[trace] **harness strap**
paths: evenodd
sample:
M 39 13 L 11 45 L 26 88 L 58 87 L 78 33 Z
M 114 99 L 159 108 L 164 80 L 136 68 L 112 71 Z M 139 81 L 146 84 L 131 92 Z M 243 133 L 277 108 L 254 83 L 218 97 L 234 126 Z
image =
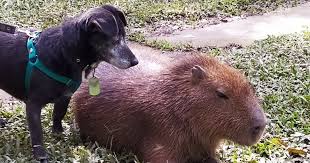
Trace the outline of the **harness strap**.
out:
M 27 64 L 25 78 L 25 86 L 27 94 L 28 94 L 30 88 L 31 76 L 33 68 L 35 67 L 49 77 L 59 82 L 64 84 L 71 89 L 72 92 L 75 92 L 79 87 L 81 83 L 80 81 L 78 82 L 71 79 L 67 77 L 60 75 L 57 74 L 48 69 L 38 58 L 35 46 L 34 45 L 34 39 L 38 37 L 39 34 L 38 34 L 34 37 L 29 37 L 27 42 L 27 46 L 29 58 L 28 57 L 29 60 Z

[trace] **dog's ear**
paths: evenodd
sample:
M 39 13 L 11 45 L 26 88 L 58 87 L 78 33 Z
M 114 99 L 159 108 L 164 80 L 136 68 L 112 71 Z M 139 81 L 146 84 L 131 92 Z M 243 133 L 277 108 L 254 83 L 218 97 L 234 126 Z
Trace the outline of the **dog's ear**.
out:
M 86 25 L 85 23 L 87 31 L 94 32 L 101 32 L 103 31 L 102 27 L 103 28 L 99 23 L 97 20 L 89 20 L 91 21 L 87 20 Z
M 101 7 L 109 11 L 115 16 L 119 17 L 122 22 L 124 25 L 125 26 L 127 26 L 128 25 L 125 15 L 122 11 L 115 7 L 111 5 L 105 5 Z
M 97 32 L 102 32 L 107 34 L 108 35 L 116 35 L 117 31 L 118 33 L 118 28 L 112 28 L 111 26 L 111 22 L 115 22 L 113 18 L 109 19 L 109 17 L 108 17 L 104 19 L 99 19 L 95 17 L 87 15 L 78 21 L 78 26 L 85 31 L 88 32 L 92 33 Z
M 111 20 L 103 19 L 91 19 L 91 18 L 85 23 L 84 24 L 86 25 L 85 30 L 89 32 L 102 32 L 109 36 L 110 37 L 117 35 L 119 29 L 118 28 L 113 28 L 113 26 L 111 26 Z M 112 18 L 113 22 L 115 21 Z

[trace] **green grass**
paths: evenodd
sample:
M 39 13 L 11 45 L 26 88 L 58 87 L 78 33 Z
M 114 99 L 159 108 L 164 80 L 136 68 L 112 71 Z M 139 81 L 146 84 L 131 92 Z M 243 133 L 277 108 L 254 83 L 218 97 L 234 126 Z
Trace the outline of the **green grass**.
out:
M 281 162 L 281 158 L 287 161 L 293 158 L 288 152 L 289 148 L 296 148 L 301 149 L 305 152 L 309 151 L 307 155 L 302 155 L 301 160 L 310 160 L 310 146 L 308 142 L 310 138 L 310 42 L 308 38 L 308 32 L 303 32 L 305 33 L 276 37 L 270 37 L 262 41 L 258 41 L 245 49 L 229 51 L 225 53 L 220 53 L 216 50 L 214 55 L 229 61 L 236 67 L 243 70 L 251 80 L 255 87 L 262 101 L 262 105 L 267 114 L 271 122 L 268 126 L 267 133 L 263 140 L 255 146 L 250 148 L 240 148 L 244 150 L 234 149 L 239 153 L 237 162 L 245 162 L 253 160 L 258 161 L 261 157 L 273 160 L 278 159 L 277 162 Z M 234 161 L 230 156 L 225 154 L 224 160 Z M 278 141 L 283 142 L 284 143 L 277 143 Z
M 156 40 L 150 40 L 146 39 L 146 37 L 140 32 L 135 32 L 128 36 L 128 40 L 131 41 L 137 42 L 146 46 L 152 47 L 156 49 L 158 49 L 164 51 L 187 51 L 194 50 L 194 46 L 193 48 L 190 44 L 173 44 L 168 41 L 164 40 L 154 39 Z
M 249 77 L 255 86 L 262 101 L 262 105 L 267 113 L 271 122 L 268 126 L 267 132 L 261 142 L 252 147 L 241 147 L 230 142 L 225 143 L 219 150 L 220 159 L 230 162 L 249 162 L 254 163 L 263 159 L 281 162 L 295 158 L 288 153 L 288 148 L 300 148 L 309 153 L 310 127 L 310 33 L 307 29 L 304 33 L 277 37 L 272 37 L 255 43 L 245 49 L 224 51 L 220 49 L 213 49 L 211 53 L 220 58 L 230 61 L 234 66 L 243 70 Z M 0 0 L 0 21 L 24 27 L 33 27 L 43 29 L 59 23 L 64 17 L 73 15 L 93 6 L 105 3 L 115 4 L 123 9 L 129 17 L 130 29 L 144 27 L 164 20 L 175 21 L 183 21 L 189 24 L 203 19 L 220 15 L 239 15 L 245 13 L 262 13 L 266 11 L 273 10 L 281 6 L 294 5 L 300 1 L 268 0 L 207 0 L 203 1 L 173 0 L 168 3 L 163 0 L 133 0 L 129 2 L 125 0 L 99 0 L 81 1 L 73 0 L 69 1 L 59 0 Z M 47 106 L 42 115 L 45 135 L 45 145 L 49 153 L 51 162 L 99 162 L 118 162 L 136 160 L 133 154 L 117 154 L 107 149 L 91 144 L 83 145 L 79 137 L 78 132 L 73 125 L 72 114 L 67 114 L 64 125 L 65 129 L 63 136 L 52 136 L 51 131 L 51 106 Z M 1 105 L 0 117 L 5 117 L 9 122 L 6 128 L 0 128 L 0 162 L 33 162 L 30 145 L 29 134 L 26 123 L 24 106 L 19 104 Z M 158 40 L 154 41 L 147 41 L 143 34 L 135 33 L 130 35 L 129 39 L 163 50 L 169 50 L 192 49 L 185 45 L 173 45 L 167 42 Z M 310 153 L 296 158 L 302 160 L 310 160 Z
M 66 116 L 64 125 L 65 131 L 63 135 L 53 135 L 51 132 L 52 105 L 48 105 L 43 111 L 42 115 L 43 119 L 42 120 L 45 139 L 45 147 L 47 148 L 51 162 L 72 162 L 76 161 L 84 163 L 91 162 L 96 162 L 104 160 L 106 162 L 115 162 L 126 161 L 135 159 L 134 155 L 128 154 L 118 155 L 107 149 L 98 147 L 96 144 L 83 144 L 79 137 L 78 129 L 73 125 L 72 116 L 70 113 Z M 20 104 L 9 106 L 2 106 L 0 112 L 0 117 L 5 118 L 8 122 L 5 128 L 0 128 L 0 163 L 19 162 L 35 162 L 32 157 L 30 142 L 29 132 L 27 128 L 27 123 L 25 119 L 25 111 L 24 106 Z
M 183 21 L 189 23 L 195 22 L 199 20 L 206 19 L 211 17 L 240 15 L 245 13 L 250 14 L 257 14 L 272 10 L 282 6 L 293 6 L 301 2 L 297 0 L 247 0 L 199 0 L 195 1 L 191 0 L 172 0 L 168 2 L 165 0 L 131 0 L 130 2 L 126 0 L 69 0 L 71 1 L 60 0 L 0 0 L 0 21 L 11 23 L 23 27 L 28 27 L 45 28 L 59 23 L 65 16 L 71 16 L 84 10 L 90 7 L 96 6 L 107 3 L 119 6 L 127 14 L 129 21 L 131 27 L 142 27 L 148 24 L 152 24 L 164 20 L 169 20 L 170 22 L 177 21 Z
M 295 158 L 289 154 L 288 149 L 291 148 L 303 149 L 305 151 L 310 150 L 310 145 L 306 143 L 310 138 L 310 69 L 310 42 L 307 38 L 306 33 L 275 37 L 270 37 L 262 41 L 258 41 L 245 49 L 227 51 L 215 50 L 211 53 L 219 58 L 227 60 L 233 65 L 246 73 L 257 90 L 259 96 L 262 100 L 262 105 L 268 116 L 271 121 L 267 128 L 267 132 L 261 142 L 252 147 L 241 147 L 230 142 L 225 143 L 219 150 L 219 155 L 221 159 L 229 162 L 254 162 L 264 159 L 283 161 L 287 161 Z M 99 160 L 106 162 L 117 162 L 135 159 L 132 154 L 116 154 L 104 148 L 99 148 L 95 145 L 84 146 L 81 142 L 78 135 L 78 131 L 74 128 L 71 114 L 67 115 L 64 124 L 66 130 L 63 136 L 59 138 L 51 135 L 50 131 L 51 123 L 51 109 L 49 105 L 44 111 L 43 116 L 43 120 L 45 136 L 45 144 L 51 157 L 52 162 L 73 162 L 73 160 L 81 162 L 89 162 Z M 7 128 L 1 129 L 0 136 L 0 162 L 10 162 L 13 160 L 19 162 L 25 162 L 32 161 L 31 151 L 29 143 L 29 133 L 26 126 L 24 107 L 19 105 L 12 105 L 13 108 L 2 106 L 0 116 L 5 118 L 10 122 Z M 308 154 L 296 158 L 303 160 L 310 160 L 310 155 Z
M 124 0 L 72 0 L 68 1 L 62 0 L 0 0 L 0 22 L 4 22 L 24 28 L 30 28 L 43 29 L 60 24 L 66 17 L 70 17 L 82 12 L 91 7 L 98 6 L 105 4 L 112 4 L 117 6 L 125 12 L 129 23 L 128 34 L 131 38 L 133 40 L 143 44 L 165 50 L 174 50 L 193 49 L 185 45 L 180 45 L 174 46 L 162 41 L 153 41 L 145 40 L 144 36 L 145 35 L 154 34 L 158 27 L 163 27 L 170 24 L 170 25 L 183 26 L 186 24 L 191 25 L 196 24 L 200 21 L 206 19 L 220 19 L 231 16 L 248 15 L 264 13 L 268 11 L 274 10 L 280 7 L 294 6 L 302 1 L 295 0 L 238 0 L 199 0 L 195 1 L 191 0 L 171 0 L 168 2 L 165 0 L 130 0 L 132 1 Z M 144 38 L 137 38 L 137 34 Z

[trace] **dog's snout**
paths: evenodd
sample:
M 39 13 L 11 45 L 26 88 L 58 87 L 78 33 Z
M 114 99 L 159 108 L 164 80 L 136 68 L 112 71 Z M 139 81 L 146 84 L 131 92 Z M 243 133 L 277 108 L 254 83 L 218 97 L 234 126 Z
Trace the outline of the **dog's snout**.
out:
M 137 58 L 134 58 L 131 62 L 131 66 L 134 66 L 138 64 L 139 62 Z
M 126 69 L 136 65 L 140 62 L 138 60 L 136 57 L 129 48 L 126 44 L 124 44 L 122 45 L 116 46 L 115 45 L 114 50 L 112 50 L 111 56 L 109 60 L 106 62 L 110 63 L 115 66 L 122 69 Z

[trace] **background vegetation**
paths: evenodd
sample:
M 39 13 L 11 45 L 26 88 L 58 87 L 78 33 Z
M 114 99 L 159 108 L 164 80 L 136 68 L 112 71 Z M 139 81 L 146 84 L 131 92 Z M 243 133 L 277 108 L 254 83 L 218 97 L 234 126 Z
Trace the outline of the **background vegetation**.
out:
M 301 162 L 310 161 L 310 66 L 310 33 L 308 29 L 301 33 L 277 37 L 271 36 L 265 40 L 257 41 L 252 45 L 243 49 L 219 49 L 215 48 L 211 50 L 210 54 L 230 62 L 236 67 L 244 70 L 254 84 L 262 101 L 263 107 L 270 121 L 265 135 L 261 142 L 252 147 L 242 147 L 227 141 L 219 150 L 219 155 L 223 161 L 232 162 L 263 162 L 267 161 L 282 162 Z M 64 18 L 81 12 L 90 7 L 108 3 L 116 5 L 123 9 L 128 16 L 130 27 L 131 38 L 139 42 L 145 42 L 144 36 L 131 33 L 133 31 L 142 29 L 144 33 L 151 33 L 157 30 L 158 24 L 164 23 L 165 25 L 174 24 L 181 21 L 181 26 L 200 24 L 199 21 L 215 19 L 221 20 L 233 16 L 260 14 L 281 7 L 289 7 L 305 1 L 263 0 L 179 0 L 95 0 L 83 1 L 72 0 L 68 1 L 60 0 L 0 0 L 0 21 L 26 28 L 31 27 L 42 29 L 59 24 Z M 103 147 L 99 147 L 95 144 L 82 145 L 70 112 L 67 116 L 64 123 L 65 131 L 61 136 L 51 135 L 51 104 L 43 110 L 43 120 L 45 136 L 45 144 L 50 155 L 51 162 L 127 162 L 131 160 L 137 160 L 133 154 L 117 154 Z M 25 112 L 24 105 L 17 101 L 3 101 L 0 110 L 0 117 L 4 117 L 9 122 L 5 128 L 0 128 L 0 162 L 35 162 L 32 158 L 28 131 L 25 119 Z M 152 44 L 155 47 L 167 50 L 177 50 L 167 43 L 157 42 Z

